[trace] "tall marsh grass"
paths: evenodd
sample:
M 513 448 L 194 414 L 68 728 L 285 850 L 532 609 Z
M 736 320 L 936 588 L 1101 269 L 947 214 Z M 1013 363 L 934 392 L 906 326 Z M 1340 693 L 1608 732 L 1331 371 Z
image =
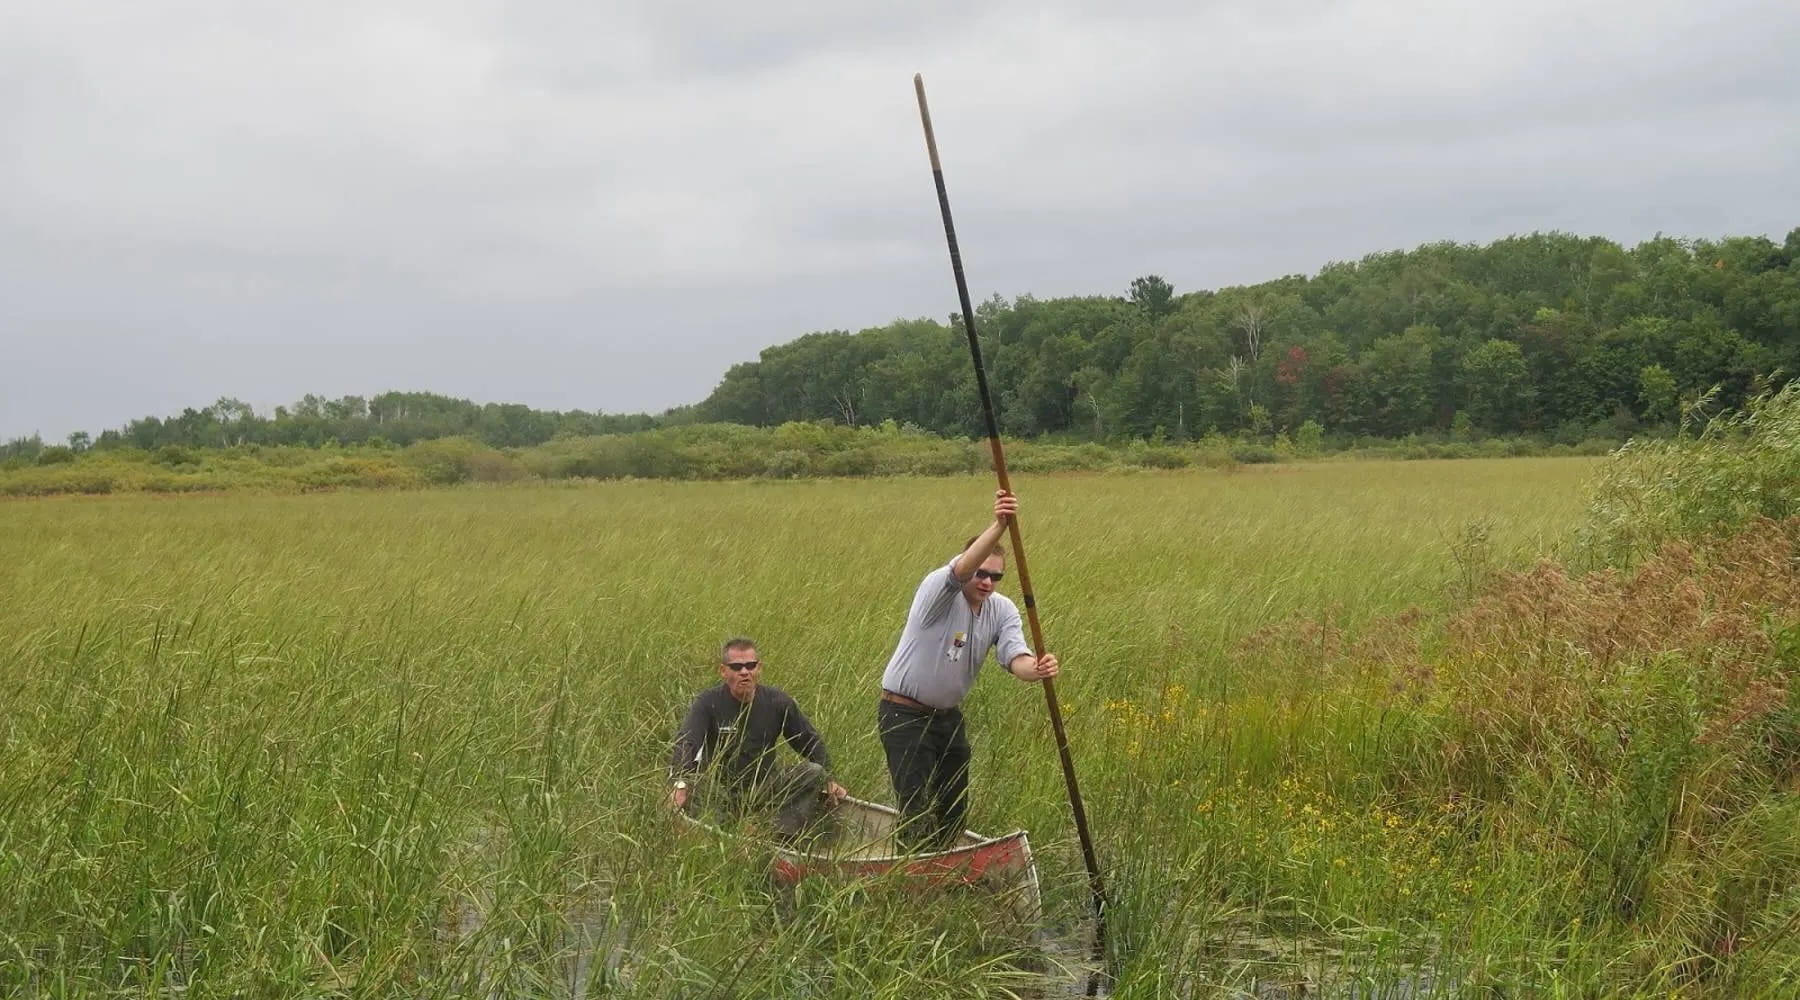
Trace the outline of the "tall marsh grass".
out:
M 628 483 L 355 495 L 71 498 L 0 505 L 0 990 L 16 996 L 1026 996 L 1078 986 L 1086 889 L 1040 692 L 995 672 L 968 705 L 975 750 L 973 828 L 1029 828 L 1047 891 L 1047 939 L 1021 942 L 965 896 L 910 897 L 877 884 L 809 884 L 790 905 L 771 895 L 756 852 L 682 831 L 662 807 L 668 738 L 725 634 L 757 636 L 770 682 L 795 693 L 827 738 L 852 793 L 890 800 L 873 722 L 877 680 L 916 580 L 983 523 L 992 482 L 980 477 L 862 482 Z M 1795 662 L 1785 528 L 1766 543 L 1672 553 L 1651 576 L 1576 578 L 1539 565 L 1577 517 L 1588 459 L 1337 464 L 1017 481 L 1045 634 L 1066 665 L 1058 689 L 1110 890 L 1109 959 L 1114 995 L 1367 995 L 1381 987 L 1416 996 L 1792 996 L 1800 971 L 1794 697 L 1776 698 Z
M 1711 395 L 1690 407 L 1680 434 L 1671 439 L 1632 440 L 1602 466 L 1593 486 L 1591 510 L 1581 526 L 1584 559 L 1589 563 L 1620 564 L 1647 557 L 1667 540 L 1737 531 L 1756 518 L 1780 520 L 1800 514 L 1800 380 L 1758 392 L 1743 408 L 1705 414 Z

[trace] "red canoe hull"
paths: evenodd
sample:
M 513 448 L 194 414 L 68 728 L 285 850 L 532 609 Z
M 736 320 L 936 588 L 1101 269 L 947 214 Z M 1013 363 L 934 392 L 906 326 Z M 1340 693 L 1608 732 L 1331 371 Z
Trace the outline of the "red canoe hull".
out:
M 1010 908 L 1018 918 L 1036 923 L 1041 905 L 1037 873 L 1026 831 L 1020 830 L 998 837 L 988 837 L 966 830 L 953 848 L 937 852 L 909 854 L 897 852 L 893 834 L 900 813 L 892 807 L 847 797 L 829 811 L 828 837 L 805 849 L 776 845 L 772 873 L 778 883 L 792 886 L 809 877 L 862 878 L 895 878 L 922 886 L 966 886 L 984 888 L 1006 897 Z M 687 820 L 723 836 L 727 833 L 690 816 Z

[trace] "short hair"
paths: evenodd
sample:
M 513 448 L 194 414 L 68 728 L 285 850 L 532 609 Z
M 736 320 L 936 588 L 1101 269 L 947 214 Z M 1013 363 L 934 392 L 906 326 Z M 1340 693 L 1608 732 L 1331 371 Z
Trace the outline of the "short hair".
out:
M 721 663 L 729 662 L 731 650 L 756 649 L 756 643 L 748 637 L 737 636 L 726 640 L 721 649 Z
M 1007 553 L 1003 545 L 997 542 L 992 550 L 991 554 L 1005 557 Z M 979 534 L 970 538 L 965 543 L 964 552 L 980 538 Z

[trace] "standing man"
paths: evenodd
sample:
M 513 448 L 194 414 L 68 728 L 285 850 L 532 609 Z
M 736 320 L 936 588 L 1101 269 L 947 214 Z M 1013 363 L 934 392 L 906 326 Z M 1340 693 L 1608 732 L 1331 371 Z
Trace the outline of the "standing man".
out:
M 1005 553 L 998 540 L 1017 510 L 1017 498 L 1008 491 L 997 490 L 992 523 L 947 564 L 926 575 L 917 590 L 898 643 L 884 672 L 877 712 L 880 735 L 902 815 L 900 846 L 906 850 L 950 848 L 964 828 L 970 752 L 960 706 L 991 649 L 1002 668 L 1022 681 L 1035 682 L 1058 675 L 1056 655 L 1034 656 L 1025 640 L 1018 609 L 1012 600 L 994 591 L 1004 574 Z
M 721 683 L 700 693 L 693 701 L 677 733 L 671 757 L 672 805 L 686 810 L 691 798 L 733 819 L 754 813 L 775 813 L 779 835 L 788 840 L 798 837 L 815 817 L 827 796 L 835 802 L 847 793 L 831 776 L 831 760 L 824 742 L 793 698 L 779 688 L 759 684 L 762 666 L 753 640 L 735 637 L 724 644 L 719 669 Z M 779 765 L 774 750 L 779 739 L 806 759 L 804 763 Z

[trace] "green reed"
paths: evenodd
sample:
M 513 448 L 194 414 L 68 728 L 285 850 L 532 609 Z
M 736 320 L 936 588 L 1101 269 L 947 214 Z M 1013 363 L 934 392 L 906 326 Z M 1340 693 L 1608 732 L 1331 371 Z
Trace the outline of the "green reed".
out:
M 878 678 L 917 580 L 984 523 L 992 481 L 974 478 L 694 485 L 651 482 L 333 495 L 66 499 L 0 508 L 0 902 L 0 987 L 11 995 L 364 996 L 566 995 L 899 997 L 1032 995 L 1082 981 L 1085 887 L 1040 691 L 993 673 L 967 706 L 975 749 L 973 827 L 990 833 L 1029 828 L 1045 886 L 1048 929 L 1035 941 L 1008 934 L 975 897 L 920 898 L 883 884 L 809 884 L 790 902 L 769 892 L 765 855 L 684 832 L 662 807 L 668 738 L 689 696 L 712 682 L 715 645 L 730 633 L 756 636 L 770 682 L 795 694 L 826 736 L 854 795 L 891 800 L 873 722 Z M 1418 995 L 1464 995 L 1470 984 L 1600 995 L 1730 981 L 1745 996 L 1793 982 L 1793 948 L 1751 935 L 1721 980 L 1657 971 L 1658 933 L 1583 907 L 1592 861 L 1551 810 L 1592 809 L 1591 830 L 1632 829 L 1627 801 L 1605 808 L 1556 784 L 1483 798 L 1464 793 L 1470 735 L 1441 704 L 1396 700 L 1378 663 L 1405 661 L 1404 651 L 1375 651 L 1359 669 L 1332 664 L 1330 636 L 1407 635 L 1388 616 L 1455 608 L 1488 568 L 1521 566 L 1554 549 L 1578 513 L 1587 459 L 1322 464 L 1215 472 L 1027 478 L 1016 484 L 1045 634 L 1066 665 L 1059 689 L 1113 900 L 1110 953 L 1116 996 L 1229 995 L 1257 983 L 1396 984 Z M 1772 799 L 1744 851 L 1780 843 L 1784 805 Z

